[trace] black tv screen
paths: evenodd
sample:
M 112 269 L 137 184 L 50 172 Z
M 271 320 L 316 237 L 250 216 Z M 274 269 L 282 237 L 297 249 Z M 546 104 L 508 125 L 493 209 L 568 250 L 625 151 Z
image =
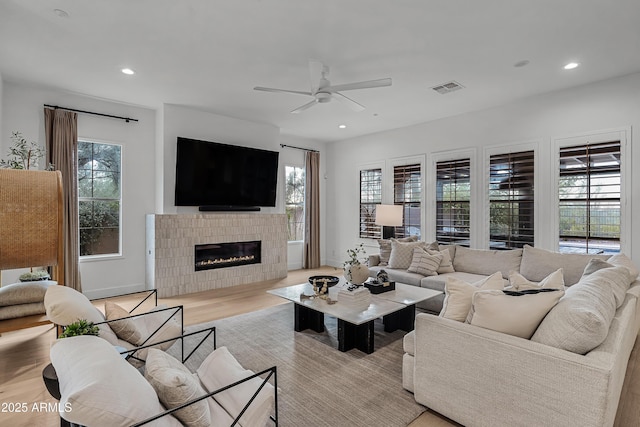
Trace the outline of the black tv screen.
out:
M 239 146 L 178 137 L 177 145 L 175 199 L 175 206 L 206 206 L 232 208 L 237 207 L 248 207 L 275 206 L 278 168 L 278 152 Z

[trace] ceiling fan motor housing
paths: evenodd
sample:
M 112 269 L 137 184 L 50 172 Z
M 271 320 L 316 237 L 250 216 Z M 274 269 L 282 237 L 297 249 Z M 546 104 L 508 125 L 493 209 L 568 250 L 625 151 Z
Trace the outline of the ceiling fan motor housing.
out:
M 331 99 L 331 93 L 327 92 L 319 92 L 315 95 L 318 103 L 326 103 L 330 101 Z

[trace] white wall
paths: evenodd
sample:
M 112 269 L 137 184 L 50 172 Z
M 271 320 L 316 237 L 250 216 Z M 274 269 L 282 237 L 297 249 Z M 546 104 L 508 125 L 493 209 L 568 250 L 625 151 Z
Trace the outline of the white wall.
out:
M 361 242 L 358 236 L 359 196 L 358 165 L 379 162 L 387 164 L 396 158 L 423 154 L 427 156 L 427 169 L 431 154 L 450 150 L 471 148 L 475 150 L 480 164 L 484 163 L 484 148 L 491 146 L 532 142 L 538 145 L 540 185 L 535 191 L 542 196 L 538 205 L 540 220 L 535 224 L 540 238 L 535 245 L 551 249 L 556 236 L 544 216 L 554 213 L 546 211 L 554 195 L 551 189 L 552 177 L 557 173 L 551 161 L 554 142 L 557 138 L 611 129 L 640 128 L 640 73 L 567 90 L 536 96 L 507 105 L 390 131 L 328 144 L 327 208 L 327 228 L 325 236 L 327 243 L 327 264 L 337 266 L 344 261 L 346 250 Z M 636 264 L 640 266 L 640 225 L 625 231 L 626 242 L 631 242 L 629 251 Z M 630 193 L 633 212 L 640 212 L 640 169 L 629 167 L 632 174 Z M 630 132 L 628 149 L 631 155 L 630 165 L 640 164 L 640 136 L 637 132 Z M 427 227 L 423 223 L 423 236 L 434 235 L 431 219 L 434 214 L 426 211 Z M 482 214 L 471 223 L 473 228 L 482 231 L 486 228 Z M 368 254 L 377 253 L 377 243 L 365 240 Z M 475 179 L 483 178 L 478 174 Z
M 323 144 L 315 141 L 281 135 L 279 128 L 271 125 L 247 121 L 171 104 L 165 104 L 159 112 L 160 128 L 157 137 L 160 141 L 157 145 L 162 146 L 161 158 L 157 162 L 163 169 L 157 171 L 157 184 L 161 187 L 155 192 L 162 195 L 162 201 L 157 201 L 156 205 L 162 206 L 160 213 L 172 213 L 197 212 L 197 207 L 175 207 L 174 200 L 176 143 L 178 136 L 210 141 L 246 146 L 280 152 L 279 160 L 278 187 L 275 207 L 261 207 L 261 213 L 284 213 L 284 165 L 289 164 L 304 166 L 304 151 L 280 148 L 280 144 L 285 144 L 320 150 L 322 159 Z M 289 269 L 302 268 L 302 245 L 298 243 L 289 244 L 288 259 Z
M 155 114 L 153 110 L 115 103 L 44 88 L 4 82 L 2 101 L 2 132 L 0 140 L 0 155 L 4 156 L 10 144 L 11 131 L 21 131 L 28 140 L 34 140 L 45 146 L 43 103 L 121 116 L 136 118 L 140 122 L 129 122 L 84 114 L 78 114 L 78 135 L 82 137 L 122 145 L 123 164 L 122 177 L 122 227 L 123 241 L 122 257 L 93 261 L 81 262 L 80 266 L 83 288 L 86 295 L 93 298 L 144 289 L 145 277 L 145 214 L 154 212 L 155 188 Z M 9 283 L 16 281 L 19 271 L 3 272 L 3 283 Z

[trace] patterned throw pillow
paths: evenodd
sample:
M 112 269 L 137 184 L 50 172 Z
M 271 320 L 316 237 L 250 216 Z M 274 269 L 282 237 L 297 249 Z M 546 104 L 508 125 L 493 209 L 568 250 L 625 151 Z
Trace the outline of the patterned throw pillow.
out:
M 402 242 L 414 242 L 418 240 L 418 236 L 408 236 L 408 237 L 396 239 L 379 239 L 378 241 L 380 250 L 379 259 L 379 266 L 384 266 L 388 265 L 389 258 L 391 253 L 391 241 L 394 240 Z
M 411 264 L 408 269 L 408 271 L 426 276 L 433 276 L 438 274 L 437 270 L 443 257 L 442 253 L 431 254 L 420 247 L 415 247 L 413 253 L 413 258 Z
M 389 268 L 405 270 L 409 268 L 413 259 L 413 248 L 420 247 L 427 250 L 426 243 L 421 241 L 417 242 L 400 242 L 392 239 L 391 244 L 391 252 L 388 264 Z
M 432 255 L 439 253 L 442 255 L 442 259 L 437 271 L 438 274 L 451 273 L 455 272 L 449 249 L 445 249 L 441 250 L 428 250 L 428 253 Z

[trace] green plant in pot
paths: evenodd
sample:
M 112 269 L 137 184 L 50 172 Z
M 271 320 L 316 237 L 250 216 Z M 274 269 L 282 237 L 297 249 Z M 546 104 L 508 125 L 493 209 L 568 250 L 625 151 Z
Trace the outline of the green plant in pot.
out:
M 349 259 L 343 263 L 344 271 L 344 275 L 348 282 L 353 284 L 360 285 L 366 281 L 369 276 L 369 271 L 368 267 L 360 262 L 359 257 L 361 255 L 365 255 L 366 253 L 361 242 L 355 249 L 348 249 L 347 252 Z
M 39 281 L 50 280 L 50 276 L 48 272 L 44 270 L 34 270 L 23 274 L 19 276 L 19 280 L 22 282 Z
M 0 168 L 17 169 L 22 169 L 26 170 L 38 168 L 38 162 L 45 157 L 45 150 L 34 141 L 29 141 L 19 132 L 13 132 L 11 138 L 13 145 L 9 148 L 8 159 L 0 159 Z M 54 169 L 52 164 L 48 164 L 45 170 L 54 170 Z
M 90 335 L 99 336 L 99 327 L 90 322 L 85 319 L 80 319 L 70 324 L 65 327 L 63 331 L 59 336 L 59 338 L 66 338 L 75 336 L 86 335 Z

